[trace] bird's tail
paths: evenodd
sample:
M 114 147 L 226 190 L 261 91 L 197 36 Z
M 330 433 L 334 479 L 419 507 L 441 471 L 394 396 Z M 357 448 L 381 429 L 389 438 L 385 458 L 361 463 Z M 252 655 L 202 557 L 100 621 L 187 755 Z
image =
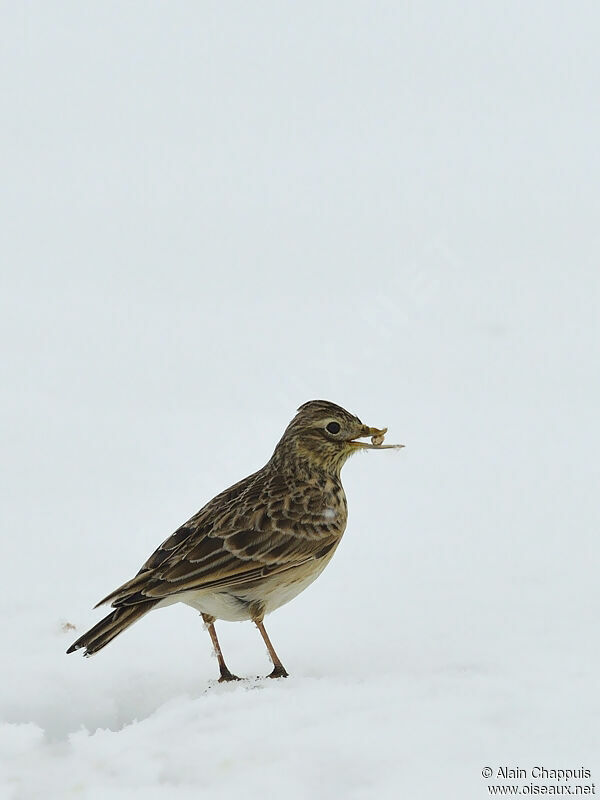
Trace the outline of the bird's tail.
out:
M 67 653 L 73 652 L 81 648 L 86 648 L 84 655 L 89 656 L 100 650 L 118 635 L 148 612 L 159 600 L 153 599 L 126 606 L 121 606 L 115 609 L 83 635 L 68 648 Z

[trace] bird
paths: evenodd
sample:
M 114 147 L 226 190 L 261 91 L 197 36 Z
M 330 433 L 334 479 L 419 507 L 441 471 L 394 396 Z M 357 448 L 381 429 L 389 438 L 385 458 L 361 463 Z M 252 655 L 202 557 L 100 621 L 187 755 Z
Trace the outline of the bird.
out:
M 84 655 L 92 656 L 150 611 L 180 601 L 199 611 L 209 633 L 220 671 L 219 682 L 241 680 L 227 667 L 216 632 L 215 621 L 253 621 L 262 637 L 273 665 L 269 678 L 283 678 L 289 675 L 273 646 L 263 624 L 265 616 L 293 599 L 316 579 L 331 560 L 345 531 L 347 520 L 347 502 L 339 473 L 347 459 L 359 450 L 400 448 L 404 445 L 383 445 L 386 430 L 364 425 L 359 418 L 331 401 L 314 400 L 301 404 L 264 467 L 215 496 L 156 549 L 134 577 L 107 595 L 95 607 L 110 603 L 113 610 L 68 647 L 67 654 L 84 648 Z M 372 442 L 359 441 L 370 436 Z

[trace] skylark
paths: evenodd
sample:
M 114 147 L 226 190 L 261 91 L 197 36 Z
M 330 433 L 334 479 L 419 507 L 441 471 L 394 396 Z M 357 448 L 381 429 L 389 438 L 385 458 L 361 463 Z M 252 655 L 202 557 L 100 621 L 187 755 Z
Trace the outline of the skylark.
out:
M 110 603 L 114 610 L 82 636 L 66 652 L 84 648 L 86 657 L 95 653 L 150 610 L 181 601 L 199 610 L 207 627 L 218 659 L 221 681 L 238 680 L 226 666 L 214 626 L 215 619 L 234 621 L 252 620 L 260 631 L 273 663 L 272 679 L 288 675 L 268 636 L 263 623 L 264 616 L 293 599 L 319 576 L 331 559 L 343 535 L 347 520 L 347 504 L 339 473 L 349 456 L 360 450 L 402 447 L 382 444 L 387 429 L 370 428 L 340 406 L 319 399 L 303 404 L 288 426 L 265 467 L 216 496 L 160 545 L 135 576 L 96 604 Z M 356 440 L 371 436 L 371 443 Z

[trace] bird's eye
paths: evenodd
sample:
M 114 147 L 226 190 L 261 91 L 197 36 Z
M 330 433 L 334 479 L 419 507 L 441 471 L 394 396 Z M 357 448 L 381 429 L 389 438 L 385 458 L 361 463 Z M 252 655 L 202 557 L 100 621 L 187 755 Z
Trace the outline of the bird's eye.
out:
M 333 434 L 337 434 L 341 430 L 341 426 L 337 422 L 333 421 L 329 423 L 328 423 L 326 427 L 326 429 L 329 433 Z

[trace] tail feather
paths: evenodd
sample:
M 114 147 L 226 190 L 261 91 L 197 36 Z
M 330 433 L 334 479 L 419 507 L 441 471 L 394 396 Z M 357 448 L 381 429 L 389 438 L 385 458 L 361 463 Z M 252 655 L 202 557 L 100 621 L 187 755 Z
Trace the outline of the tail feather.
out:
M 130 606 L 120 607 L 115 609 L 72 644 L 66 652 L 71 653 L 81 648 L 86 648 L 84 655 L 89 656 L 99 651 L 123 631 L 147 613 L 159 601 L 153 599 Z
M 95 608 L 108 603 L 115 605 L 125 604 L 128 599 L 138 591 L 139 587 L 144 585 L 148 578 L 148 570 L 143 570 L 131 579 L 120 586 L 97 603 L 94 607 Z

